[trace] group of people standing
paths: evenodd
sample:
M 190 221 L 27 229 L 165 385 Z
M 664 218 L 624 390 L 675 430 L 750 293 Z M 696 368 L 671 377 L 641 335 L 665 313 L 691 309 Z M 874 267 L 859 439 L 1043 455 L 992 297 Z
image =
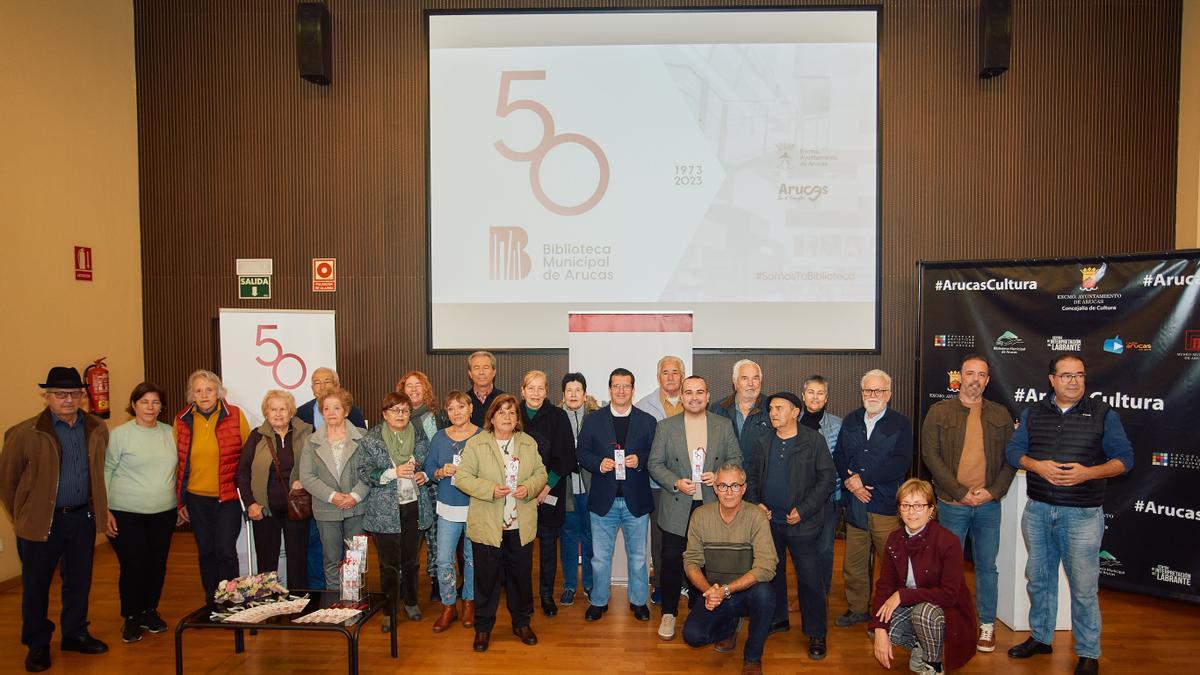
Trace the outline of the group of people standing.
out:
M 291 393 L 271 389 L 262 400 L 263 423 L 252 430 L 213 372 L 198 369 L 187 379 L 187 405 L 167 425 L 161 419 L 167 395 L 153 383 L 140 383 L 129 396 L 130 421 L 112 430 L 79 408 L 84 386 L 74 368 L 54 367 L 41 385 L 47 409 L 6 432 L 0 460 L 0 500 L 14 522 L 23 571 L 23 640 L 31 673 L 48 668 L 53 623 L 47 619 L 49 580 L 61 562 L 63 582 L 62 649 L 101 654 L 108 647 L 86 631 L 95 527 L 101 523 L 119 558 L 123 642 L 168 629 L 158 610 L 172 533 L 180 522 L 192 523 L 205 599 L 211 603 L 219 581 L 239 576 L 236 542 L 244 514 L 251 520 L 258 571 L 274 571 L 285 546 L 289 586 L 323 585 L 338 588 L 346 538 L 368 533 L 375 541 L 383 587 L 412 622 L 423 619 L 417 598 L 422 541 L 433 595 L 443 606 L 431 629 L 440 633 L 456 622 L 474 630 L 474 651 L 488 650 L 503 587 L 515 637 L 535 645 L 532 565 L 533 539 L 539 542 L 538 592 L 542 613 L 551 618 L 583 592 L 586 622 L 600 621 L 608 610 L 616 532 L 622 531 L 627 559 L 629 610 L 638 621 L 650 621 L 650 604 L 660 605 L 658 638 L 674 640 L 681 601 L 691 608 L 681 632 L 687 644 L 733 651 L 743 619 L 749 617 L 742 672 L 759 673 L 767 636 L 790 629 L 789 611 L 799 611 L 811 660 L 825 658 L 835 533 L 845 522 L 845 611 L 832 622 L 843 628 L 867 622 L 879 663 L 890 668 L 895 644 L 910 650 L 910 669 L 927 674 L 960 667 L 976 653 L 993 651 L 1000 505 L 1018 466 L 1029 471 L 1029 503 L 1021 523 L 1028 550 L 1031 637 L 1008 652 L 1020 659 L 1052 651 L 1058 561 L 1066 559 L 1079 673 L 1098 672 L 1100 616 L 1096 598 L 1104 480 L 1132 468 L 1132 450 L 1115 412 L 1084 393 L 1084 361 L 1070 354 L 1050 362 L 1048 395 L 1013 419 L 1004 406 L 982 398 L 990 377 L 987 359 L 975 354 L 963 358 L 959 395 L 932 407 L 921 428 L 921 455 L 934 483 L 910 478 L 913 435 L 910 420 L 890 407 L 890 375 L 873 369 L 861 378 L 862 407 L 841 419 L 826 410 L 830 384 L 820 375 L 805 379 L 800 393 L 762 394 L 763 369 L 748 359 L 732 367 L 733 394 L 712 402 L 705 378 L 686 374 L 682 359 L 665 355 L 656 366 L 658 388 L 635 402 L 634 374 L 621 367 L 607 381 L 608 406 L 598 407 L 582 374 L 569 372 L 560 382 L 561 406 L 550 403 L 549 376 L 535 369 L 523 376 L 519 398 L 495 388 L 496 356 L 482 350 L 467 358 L 471 386 L 438 399 L 424 373 L 407 372 L 379 404 L 382 421 L 370 428 L 331 368 L 312 373 L 314 400 L 298 407 Z M 969 537 L 977 576 L 974 600 L 964 580 L 963 549 Z M 790 555 L 797 580 L 796 601 L 788 603 L 786 556 Z M 319 550 L 319 566 L 310 564 L 309 549 Z M 880 569 L 872 599 L 872 564 Z M 564 580 L 555 602 L 560 562 Z

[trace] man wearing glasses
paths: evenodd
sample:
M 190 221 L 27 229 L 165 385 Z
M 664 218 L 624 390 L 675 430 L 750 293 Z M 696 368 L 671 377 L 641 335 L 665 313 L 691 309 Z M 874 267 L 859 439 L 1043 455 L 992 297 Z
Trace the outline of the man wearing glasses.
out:
M 688 580 L 703 593 L 686 620 L 683 632 L 684 641 L 693 648 L 715 643 L 716 652 L 726 653 L 735 649 L 737 633 L 745 616 L 749 616 L 749 631 L 743 651 L 743 674 L 762 673 L 761 659 L 775 607 L 775 595 L 768 583 L 775 577 L 777 561 L 768 518 L 759 507 L 743 502 L 746 474 L 739 465 L 726 464 L 717 469 L 714 482 L 718 503 L 701 506 L 693 514 L 688 530 L 688 544 L 683 559 Z
M 922 426 L 921 449 L 922 457 L 937 489 L 939 518 L 941 524 L 956 535 L 964 547 L 969 532 L 972 543 L 972 557 L 975 568 L 977 613 L 979 622 L 978 651 L 991 653 L 995 649 L 994 624 L 996 614 L 998 573 L 995 563 L 999 548 L 1001 517 L 1000 501 L 1007 492 L 1016 471 L 1005 459 L 1004 448 L 1013 431 L 1012 415 L 1004 405 L 985 399 L 983 395 L 989 381 L 989 363 L 979 354 L 969 354 L 960 361 L 960 386 L 957 398 L 941 401 L 931 407 Z
M 22 570 L 22 643 L 29 647 L 24 667 L 31 672 L 42 672 L 51 666 L 49 645 L 55 626 L 48 618 L 50 585 L 56 569 L 61 565 L 62 587 L 62 650 L 93 654 L 107 652 L 107 645 L 87 632 L 87 614 L 97 522 L 107 522 L 107 507 L 104 466 L 109 431 L 103 422 L 79 409 L 85 387 L 76 368 L 59 366 L 52 368 L 41 386 L 46 404 L 45 411 L 7 430 L 0 456 L 0 498 L 13 523 Z
M 674 639 L 680 592 L 683 581 L 683 554 L 687 544 L 687 530 L 691 514 L 703 504 L 715 502 L 715 469 L 726 464 L 741 465 L 741 451 L 731 426 L 723 416 L 708 413 L 709 394 L 704 378 L 694 375 L 684 379 L 682 385 L 683 414 L 666 418 L 658 423 L 649 459 L 649 470 L 652 478 L 664 487 L 656 520 L 662 531 L 663 547 L 662 554 L 663 568 L 660 575 L 662 616 L 657 634 L 662 640 Z
M 888 536 L 900 525 L 896 513 L 896 492 L 906 477 L 912 460 L 912 425 L 907 417 L 888 408 L 892 389 L 892 378 L 885 372 L 874 368 L 861 378 L 862 407 L 847 415 L 840 431 L 834 455 L 838 475 L 843 481 L 846 510 L 846 542 L 843 567 L 848 608 L 834 623 L 843 627 L 867 621 L 870 617 L 869 610 L 872 552 L 883 552 Z
M 1078 356 L 1061 354 L 1049 363 L 1050 392 L 1041 400 L 1028 406 L 1021 414 L 1019 426 L 1010 439 L 1005 450 L 1009 464 L 1027 470 L 1027 501 L 1020 526 L 1029 554 L 1026 570 L 1031 637 L 1007 651 L 1010 657 L 1022 658 L 1051 653 L 1056 621 L 1058 567 L 1064 561 L 1072 599 L 1071 617 L 1078 673 L 1097 673 L 1100 647 L 1101 618 L 1098 601 L 1099 555 L 1104 526 L 1103 506 L 1107 479 L 1126 473 L 1133 467 L 1133 449 L 1116 412 L 1100 399 L 1085 397 L 1085 364 Z
M 826 656 L 827 600 L 821 562 L 822 550 L 820 537 L 830 511 L 835 508 L 827 500 L 835 485 L 836 468 L 821 434 L 798 423 L 804 403 L 791 392 L 781 392 L 769 397 L 769 417 L 775 432 L 763 440 L 748 471 L 746 500 L 759 505 L 770 521 L 770 530 L 778 560 L 771 586 L 776 599 L 770 632 L 789 630 L 786 572 L 786 556 L 790 551 L 797 580 L 803 632 L 809 639 L 808 653 L 811 660 L 821 660 Z
M 608 609 L 612 565 L 617 529 L 622 531 L 627 555 L 629 608 L 638 621 L 650 621 L 650 612 L 646 605 L 649 595 L 645 552 L 649 520 L 653 507 L 647 468 L 649 454 L 654 439 L 656 422 L 651 415 L 633 406 L 634 376 L 628 369 L 618 368 L 612 371 L 609 378 L 610 404 L 584 417 L 577 439 L 576 452 L 578 464 L 593 474 L 588 500 L 593 544 L 593 587 L 584 619 L 596 622 Z

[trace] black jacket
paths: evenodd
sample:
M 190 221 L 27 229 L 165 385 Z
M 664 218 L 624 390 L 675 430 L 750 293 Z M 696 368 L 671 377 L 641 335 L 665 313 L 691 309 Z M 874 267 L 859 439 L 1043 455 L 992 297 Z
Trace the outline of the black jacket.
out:
M 788 526 L 787 537 L 809 537 L 820 533 L 824 520 L 818 516 L 835 487 L 836 468 L 823 436 L 819 433 L 803 426 L 798 426 L 797 442 L 786 451 L 788 502 L 796 509 L 801 519 L 799 523 Z M 746 501 L 761 503 L 763 489 L 766 482 L 765 474 L 775 432 L 760 436 L 752 462 L 746 465 L 747 471 Z
M 544 503 L 538 507 L 538 527 L 560 528 L 564 521 L 567 496 L 570 480 L 570 474 L 577 470 L 575 454 L 575 441 L 569 419 L 564 411 L 546 400 L 530 420 L 526 414 L 524 400 L 521 406 L 521 414 L 525 432 L 534 438 L 537 443 L 539 454 L 548 472 L 548 484 L 553 484 L 549 494 L 558 498 L 557 504 L 551 506 Z

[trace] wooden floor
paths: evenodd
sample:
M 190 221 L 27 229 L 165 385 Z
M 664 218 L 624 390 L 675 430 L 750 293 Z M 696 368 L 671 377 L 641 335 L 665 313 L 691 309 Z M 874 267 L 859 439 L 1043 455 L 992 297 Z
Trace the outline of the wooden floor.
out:
M 471 651 L 472 632 L 456 624 L 442 635 L 431 632 L 432 616 L 441 606 L 428 600 L 428 584 L 422 576 L 422 608 L 427 616 L 420 622 L 402 621 L 399 628 L 400 657 L 389 659 L 386 636 L 379 632 L 377 618 L 364 629 L 359 661 L 363 672 L 488 673 L 680 673 L 739 672 L 743 629 L 737 652 L 721 655 L 709 648 L 691 649 L 678 637 L 669 643 L 657 639 L 658 609 L 648 623 L 637 622 L 628 611 L 624 589 L 614 589 L 608 614 L 598 623 L 584 623 L 585 601 L 563 609 L 551 620 L 537 611 L 532 625 L 542 642 L 528 648 L 512 637 L 506 612 L 502 607 L 489 652 L 480 655 Z M 1104 620 L 1102 670 L 1107 673 L 1169 673 L 1177 675 L 1200 672 L 1200 608 L 1193 605 L 1103 589 L 1100 594 Z M 186 635 L 187 673 L 346 673 L 345 640 L 336 634 L 266 632 L 247 637 L 246 653 L 234 654 L 231 634 L 218 631 L 189 631 Z M 116 558 L 106 543 L 97 549 L 90 613 L 92 633 L 110 644 L 110 653 L 89 657 L 52 648 L 53 672 L 151 674 L 174 671 L 173 632 L 150 636 L 131 646 L 121 643 Z M 815 672 L 880 672 L 863 627 L 829 629 L 829 656 L 822 662 L 811 662 L 806 655 L 807 640 L 799 630 L 799 615 L 792 614 L 792 631 L 769 636 L 763 670 L 774 673 Z M 1028 635 L 1015 634 L 997 622 L 997 652 L 977 655 L 960 673 L 1071 673 L 1075 663 L 1069 631 L 1056 633 L 1054 654 L 1023 661 L 1010 660 L 1003 651 Z M 181 615 L 199 605 L 200 594 L 194 541 L 188 532 L 175 534 L 161 613 L 172 626 Z M 21 672 L 25 650 L 20 644 L 20 587 L 0 593 L 0 673 Z M 830 618 L 845 610 L 839 572 L 835 571 Z M 906 672 L 907 654 L 897 648 L 895 671 Z M 57 624 L 58 587 L 52 589 L 52 618 Z M 839 571 L 842 542 L 837 541 L 835 569 Z

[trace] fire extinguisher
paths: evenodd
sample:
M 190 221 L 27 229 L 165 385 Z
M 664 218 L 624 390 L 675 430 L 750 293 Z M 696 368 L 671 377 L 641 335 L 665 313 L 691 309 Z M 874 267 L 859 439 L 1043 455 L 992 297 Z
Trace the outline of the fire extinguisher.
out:
M 105 419 L 110 418 L 109 377 L 109 372 L 104 363 L 106 357 L 101 357 L 85 369 L 84 376 L 90 405 L 90 409 L 93 414 Z

